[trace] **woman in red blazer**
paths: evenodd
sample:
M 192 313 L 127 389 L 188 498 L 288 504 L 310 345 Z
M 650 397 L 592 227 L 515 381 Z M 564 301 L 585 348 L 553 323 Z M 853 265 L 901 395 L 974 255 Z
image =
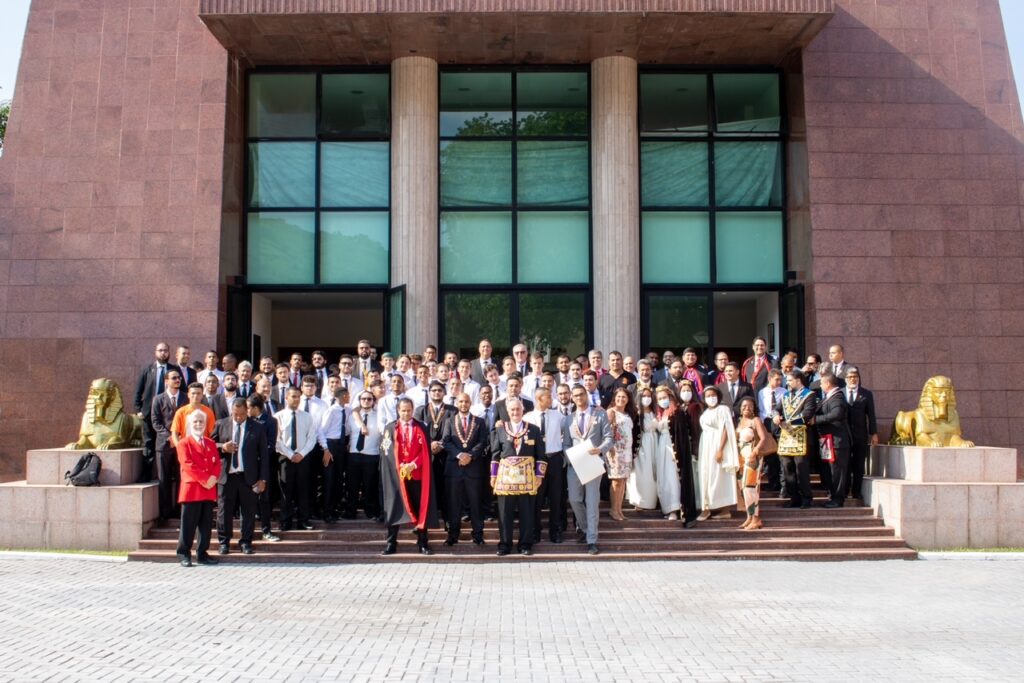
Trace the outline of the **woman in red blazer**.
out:
M 181 474 L 181 481 L 178 500 L 181 505 L 181 519 L 177 552 L 181 565 L 186 567 L 191 566 L 191 547 L 198 529 L 197 563 L 212 565 L 218 562 L 207 554 L 211 540 L 214 503 L 217 499 L 217 485 L 221 470 L 221 459 L 215 443 L 205 435 L 207 415 L 199 410 L 191 412 L 186 419 L 188 435 L 179 441 L 177 451 Z

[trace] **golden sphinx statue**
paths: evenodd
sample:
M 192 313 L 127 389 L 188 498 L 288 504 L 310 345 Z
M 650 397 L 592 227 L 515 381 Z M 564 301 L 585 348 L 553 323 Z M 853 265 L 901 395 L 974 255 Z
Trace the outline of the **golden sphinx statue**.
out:
M 918 408 L 914 411 L 898 412 L 889 444 L 896 445 L 927 447 L 956 447 L 967 448 L 976 446 L 973 442 L 963 439 L 958 412 L 956 406 L 956 394 L 951 380 L 944 376 L 934 376 L 926 382 L 922 391 Z
M 141 418 L 124 412 L 121 392 L 116 382 L 107 378 L 95 379 L 91 384 L 78 440 L 67 445 L 66 449 L 87 449 L 106 450 L 141 447 L 143 442 Z

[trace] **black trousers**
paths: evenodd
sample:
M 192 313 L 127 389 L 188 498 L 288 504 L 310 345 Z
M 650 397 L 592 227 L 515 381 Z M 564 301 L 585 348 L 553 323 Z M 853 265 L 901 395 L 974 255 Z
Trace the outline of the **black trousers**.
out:
M 784 493 L 792 502 L 810 504 L 812 497 L 810 482 L 810 470 L 808 456 L 785 456 L 780 458 L 784 476 Z
M 535 503 L 533 540 L 538 541 L 542 533 L 542 509 L 547 498 L 549 538 L 553 539 L 564 532 L 566 523 L 566 508 L 567 492 L 565 458 L 564 453 L 558 452 L 547 455 L 548 464 L 545 475 L 538 489 Z
M 346 472 L 346 464 L 347 454 L 344 439 L 329 439 L 327 443 L 328 448 L 334 459 L 322 468 L 322 482 L 321 486 L 324 518 L 335 517 L 340 510 L 343 498 L 341 495 L 343 482 Z
M 227 475 L 226 482 L 218 487 L 218 501 L 217 518 L 218 540 L 220 545 L 228 545 L 233 535 L 233 524 L 236 505 L 241 508 L 241 529 L 239 543 L 244 546 L 252 544 L 255 526 L 255 520 L 258 503 L 258 496 L 252 488 L 246 483 L 244 473 L 236 473 Z M 230 466 L 229 459 L 224 466 Z
M 180 558 L 190 557 L 192 544 L 198 531 L 198 544 L 196 550 L 197 558 L 207 557 L 211 540 L 213 516 L 213 501 L 208 501 L 181 503 L 181 519 L 178 544 L 176 552 Z
M 519 541 L 517 550 L 532 549 L 534 525 L 534 514 L 536 503 L 536 495 L 522 494 L 511 496 L 496 496 L 498 508 L 500 537 L 498 549 L 510 551 L 512 547 L 513 534 L 515 521 L 515 514 L 518 509 L 519 521 Z
M 144 413 L 142 420 L 143 436 L 143 454 L 138 483 L 148 483 L 154 479 L 153 475 L 156 468 L 156 463 L 155 442 L 156 434 L 152 424 L 151 413 Z
M 700 511 L 697 505 L 695 484 L 693 475 L 692 456 L 682 458 L 682 463 L 678 465 L 681 489 L 680 490 L 683 518 L 684 522 L 696 521 Z
M 784 486 L 780 456 L 775 454 L 763 457 L 765 475 L 768 483 L 762 490 L 775 491 L 781 491 Z M 764 419 L 763 422 L 766 431 L 774 437 L 777 441 L 779 436 L 780 430 L 770 419 Z
M 308 463 L 309 473 L 306 487 L 308 491 L 311 511 L 307 520 L 315 514 L 322 516 L 327 515 L 323 507 L 324 493 L 322 485 L 324 469 L 322 448 L 317 444 L 303 460 Z
M 163 519 L 171 519 L 177 515 L 177 496 L 180 485 L 180 467 L 174 447 L 170 447 L 157 452 L 157 460 L 159 516 Z
M 482 495 L 481 478 L 462 477 L 446 477 L 444 489 L 447 496 L 446 506 L 448 523 L 448 539 L 458 540 L 461 532 L 462 511 L 468 506 L 471 523 L 472 540 L 477 541 L 483 541 L 484 516 L 482 504 Z
M 870 452 L 870 446 L 867 442 L 862 444 L 856 444 L 851 448 L 848 471 L 848 484 L 847 491 L 855 498 L 860 498 L 862 494 L 863 479 L 865 475 L 865 468 Z
M 446 454 L 443 449 L 441 452 L 432 454 L 432 458 L 431 465 L 432 469 L 431 476 L 434 483 L 436 496 L 438 501 L 448 501 L 446 490 L 447 483 L 445 475 Z M 438 513 L 445 522 L 450 522 L 451 517 L 447 508 L 445 505 L 439 505 Z M 461 510 L 457 516 L 461 517 Z
M 410 480 L 406 482 L 406 490 L 410 507 L 415 510 L 418 510 L 421 502 L 421 481 Z M 400 527 L 401 526 L 397 524 L 387 526 L 386 533 L 386 544 L 390 547 L 396 546 Z M 424 548 L 428 547 L 428 533 L 426 529 L 417 531 L 417 544 L 418 548 Z
M 296 464 L 284 457 L 280 463 L 279 473 L 281 486 L 280 524 L 282 528 L 290 526 L 297 515 L 299 525 L 309 521 L 311 512 L 310 505 L 310 475 L 311 453 Z
M 833 463 L 822 463 L 829 465 L 832 486 L 829 490 L 831 500 L 842 505 L 846 498 L 848 486 L 848 475 L 850 460 L 850 448 L 835 448 L 835 459 Z
M 361 492 L 367 516 L 371 518 L 375 518 L 380 515 L 381 508 L 379 478 L 380 472 L 379 455 L 359 453 L 350 453 L 347 458 L 345 479 L 346 483 L 346 491 L 345 512 L 349 515 L 355 515 Z

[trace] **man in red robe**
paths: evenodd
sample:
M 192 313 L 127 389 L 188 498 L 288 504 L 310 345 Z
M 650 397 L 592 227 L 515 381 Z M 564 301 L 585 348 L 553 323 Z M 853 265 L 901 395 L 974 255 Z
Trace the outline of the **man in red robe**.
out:
M 180 464 L 181 480 L 178 501 L 181 505 L 181 519 L 177 552 L 181 565 L 187 567 L 191 566 L 191 547 L 198 529 L 197 561 L 200 564 L 214 565 L 218 562 L 208 554 L 211 539 L 214 503 L 217 499 L 217 485 L 221 470 L 221 459 L 215 443 L 206 436 L 207 415 L 203 411 L 195 410 L 186 417 L 187 434 L 177 443 L 177 456 Z
M 433 554 L 428 544 L 428 529 L 437 527 L 437 513 L 433 488 L 430 444 L 424 426 L 413 419 L 413 402 L 409 399 L 403 398 L 398 401 L 398 419 L 386 425 L 382 436 L 380 465 L 383 494 L 385 523 L 387 527 L 386 546 L 381 555 L 390 555 L 396 553 L 399 524 L 412 523 L 417 533 L 417 546 L 421 554 L 429 555 Z

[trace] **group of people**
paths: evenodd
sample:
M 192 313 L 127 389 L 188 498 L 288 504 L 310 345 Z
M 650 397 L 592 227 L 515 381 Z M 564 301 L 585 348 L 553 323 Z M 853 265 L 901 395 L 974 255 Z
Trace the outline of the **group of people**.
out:
M 172 361 L 168 344 L 157 344 L 154 359 L 139 375 L 134 408 L 143 420 L 145 437 L 142 481 L 158 480 L 161 519 L 181 515 L 178 556 L 187 567 L 197 533 L 197 562 L 215 564 L 211 552 L 214 502 L 220 555 L 230 553 L 235 515 L 240 512 L 239 552 L 251 555 L 257 520 L 264 541 L 279 541 L 271 526 L 273 506 L 279 505 L 278 529 L 312 529 L 314 517 L 330 524 L 362 514 L 385 525 L 385 556 L 396 552 L 400 525 L 413 524 L 419 553 L 432 554 L 427 530 L 445 525 L 447 547 L 460 542 L 463 522 L 469 522 L 472 543 L 484 546 L 484 523 L 495 516 L 499 522 L 498 555 L 531 554 L 546 530 L 551 543 L 563 543 L 571 508 L 577 540 L 597 555 L 601 498 L 609 498 L 611 519 L 623 521 L 625 500 L 636 510 L 655 510 L 689 528 L 707 519 L 729 517 L 734 506 L 746 511 L 742 529 L 761 529 L 760 489 L 776 490 L 793 507 L 811 507 L 810 471 L 816 468 L 830 497 L 825 507 L 841 507 L 849 494 L 858 495 L 869 448 L 877 439 L 873 398 L 838 344 L 831 347 L 827 364 L 813 353 L 798 370 L 796 353 L 774 358 L 758 336 L 747 359 L 737 363 L 719 351 L 711 368 L 701 365 L 696 349 L 650 354 L 638 360 L 620 353 L 591 350 L 587 356 L 549 358 L 518 343 L 507 357 L 495 358 L 490 340 L 480 340 L 477 358 L 462 358 L 429 345 L 422 354 L 377 354 L 367 339 L 331 366 L 321 350 L 280 363 L 264 356 L 257 365 L 211 351 L 193 366 L 189 347 L 179 346 Z

